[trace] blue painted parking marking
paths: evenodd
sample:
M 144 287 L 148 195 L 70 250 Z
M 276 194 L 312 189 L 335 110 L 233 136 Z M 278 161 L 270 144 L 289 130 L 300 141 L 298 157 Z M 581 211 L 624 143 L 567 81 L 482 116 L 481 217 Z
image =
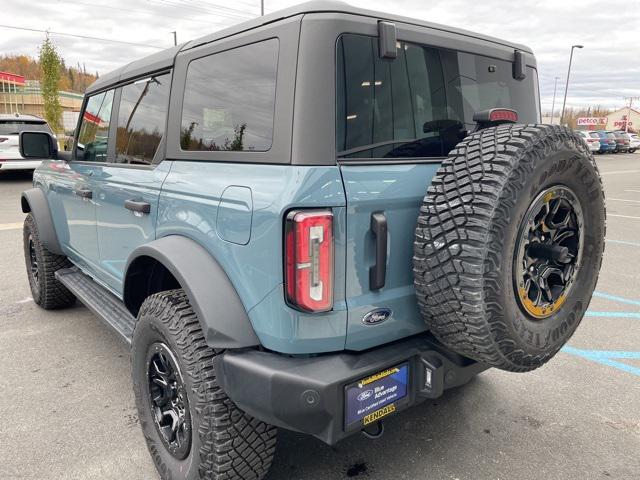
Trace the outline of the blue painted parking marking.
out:
M 593 294 L 594 297 L 601 298 L 621 303 L 640 306 L 640 301 L 627 299 L 619 296 L 609 294 L 602 292 L 595 291 Z
M 623 245 L 640 247 L 640 243 L 627 241 L 616 240 L 606 239 L 606 243 L 616 244 Z
M 597 363 L 615 368 L 640 377 L 640 368 L 625 363 L 618 360 L 640 360 L 640 352 L 620 351 L 585 350 L 565 345 L 562 349 L 563 352 L 578 356 Z
M 636 312 L 628 312 L 606 311 L 594 311 L 588 310 L 585 314 L 586 317 L 595 317 L 618 318 L 627 318 L 640 319 L 640 313 Z

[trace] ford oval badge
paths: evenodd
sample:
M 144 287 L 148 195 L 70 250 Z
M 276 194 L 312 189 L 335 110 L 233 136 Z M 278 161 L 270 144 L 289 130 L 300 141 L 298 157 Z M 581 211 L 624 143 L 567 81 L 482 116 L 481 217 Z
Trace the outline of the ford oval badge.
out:
M 362 322 L 366 325 L 376 325 L 381 323 L 385 321 L 392 316 L 392 310 L 388 308 L 378 308 L 369 312 L 362 318 Z

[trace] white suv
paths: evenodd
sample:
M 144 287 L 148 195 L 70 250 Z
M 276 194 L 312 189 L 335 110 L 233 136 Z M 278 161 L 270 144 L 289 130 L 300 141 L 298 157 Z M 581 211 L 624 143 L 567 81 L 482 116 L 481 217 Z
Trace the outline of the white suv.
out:
M 19 133 L 23 131 L 43 131 L 53 134 L 52 130 L 44 119 L 31 115 L 25 115 L 17 114 L 0 114 L 0 172 L 6 170 L 32 170 L 37 168 L 40 164 L 42 160 L 27 159 L 23 158 L 19 151 Z
M 630 138 L 630 143 L 628 152 L 630 153 L 634 153 L 637 149 L 640 149 L 640 138 L 638 134 L 636 134 L 628 133 L 628 134 Z
M 600 149 L 600 139 L 596 132 L 585 131 L 581 131 L 577 130 L 576 132 L 582 137 L 587 144 L 589 148 L 590 152 L 598 152 Z

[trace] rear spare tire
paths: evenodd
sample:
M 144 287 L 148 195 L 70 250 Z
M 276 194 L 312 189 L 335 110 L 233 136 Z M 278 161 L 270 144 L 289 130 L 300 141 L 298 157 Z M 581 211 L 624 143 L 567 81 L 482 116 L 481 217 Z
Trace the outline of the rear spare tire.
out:
M 568 341 L 580 322 L 590 301 L 598 276 L 604 250 L 605 216 L 604 196 L 600 177 L 592 155 L 582 140 L 568 128 L 546 125 L 504 125 L 482 130 L 467 137 L 448 156 L 433 179 L 420 211 L 414 246 L 414 275 L 418 301 L 423 318 L 436 337 L 453 351 L 501 369 L 518 372 L 530 371 L 544 364 Z

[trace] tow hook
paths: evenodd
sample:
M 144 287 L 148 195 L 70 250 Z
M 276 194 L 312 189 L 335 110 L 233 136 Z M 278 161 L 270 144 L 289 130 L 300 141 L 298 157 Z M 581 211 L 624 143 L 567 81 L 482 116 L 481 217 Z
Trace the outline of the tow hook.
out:
M 365 428 L 361 431 L 364 436 L 370 439 L 377 439 L 382 437 L 384 433 L 384 425 L 382 419 L 374 424 L 370 427 Z M 368 429 L 375 428 L 373 432 Z

